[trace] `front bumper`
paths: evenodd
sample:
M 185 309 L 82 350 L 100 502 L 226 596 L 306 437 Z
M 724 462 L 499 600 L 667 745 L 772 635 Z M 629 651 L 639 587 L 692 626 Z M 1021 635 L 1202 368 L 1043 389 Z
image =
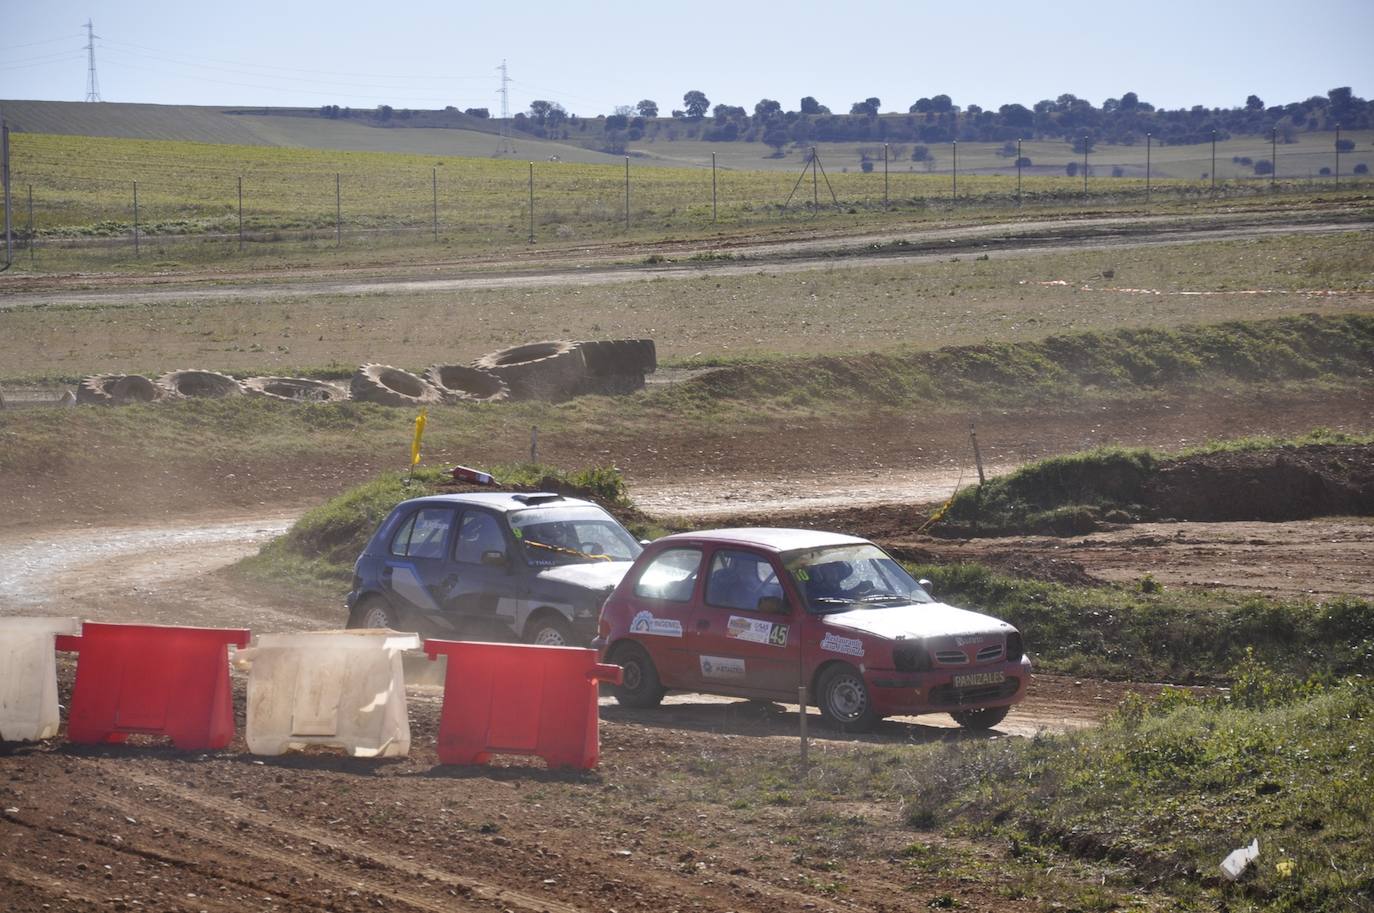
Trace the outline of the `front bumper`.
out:
M 1029 659 L 1024 657 L 1017 663 L 1003 663 L 971 670 L 938 669 L 920 673 L 870 672 L 867 681 L 875 708 L 881 715 L 912 715 L 1011 705 L 1023 700 L 1030 680 L 1031 666 Z M 982 680 L 966 684 L 958 683 L 955 678 L 971 673 L 980 676 L 990 672 L 1001 676 L 996 681 Z

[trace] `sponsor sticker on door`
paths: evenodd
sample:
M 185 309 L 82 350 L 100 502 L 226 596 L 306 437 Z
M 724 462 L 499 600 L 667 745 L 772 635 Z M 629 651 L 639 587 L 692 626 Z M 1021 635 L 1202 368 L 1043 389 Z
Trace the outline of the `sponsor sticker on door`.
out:
M 632 620 L 630 627 L 632 633 L 681 638 L 683 634 L 681 622 L 677 619 L 657 618 L 648 610 L 643 610 L 636 614 Z
M 786 645 L 789 626 L 777 624 L 764 620 L 732 615 L 727 622 L 726 637 L 749 642 L 782 646 Z
M 704 679 L 735 681 L 744 679 L 746 672 L 746 664 L 743 659 L 728 657 L 719 657 L 703 655 L 699 657 L 701 673 Z
M 858 657 L 864 657 L 864 645 L 862 639 L 844 637 L 828 631 L 822 639 L 820 646 L 822 650 Z

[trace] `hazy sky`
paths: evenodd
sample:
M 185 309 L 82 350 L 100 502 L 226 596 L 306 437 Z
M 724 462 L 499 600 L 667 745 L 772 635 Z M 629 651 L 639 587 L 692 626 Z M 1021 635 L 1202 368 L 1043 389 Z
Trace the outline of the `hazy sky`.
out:
M 175 104 L 392 107 L 486 107 L 499 114 L 499 63 L 509 61 L 511 113 L 539 97 L 559 102 L 574 114 L 593 115 L 648 97 L 667 114 L 689 89 L 700 89 L 712 100 L 747 107 L 767 96 L 794 110 L 805 94 L 839 112 L 869 95 L 881 98 L 883 111 L 905 111 L 917 97 L 948 93 L 958 105 L 1024 104 L 1070 92 L 1098 104 L 1131 90 L 1155 106 L 1240 106 L 1252 92 L 1271 104 L 1299 100 L 1347 84 L 1362 98 L 1374 93 L 1374 0 L 1331 0 L 1310 6 L 1275 0 L 1149 0 L 1145 2 L 952 3 L 730 2 L 571 2 L 478 3 L 243 0 L 233 3 L 144 0 L 0 0 L 0 98 L 84 101 L 87 75 L 84 22 L 94 21 L 99 89 L 103 100 Z

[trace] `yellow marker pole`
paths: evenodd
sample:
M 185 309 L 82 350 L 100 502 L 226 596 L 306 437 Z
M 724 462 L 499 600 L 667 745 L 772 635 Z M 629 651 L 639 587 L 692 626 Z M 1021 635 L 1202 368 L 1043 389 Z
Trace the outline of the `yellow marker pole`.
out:
M 422 409 L 415 419 L 414 424 L 414 432 L 411 447 L 411 455 L 410 470 L 407 479 L 407 485 L 413 477 L 414 467 L 420 462 L 422 437 L 427 423 L 427 409 Z

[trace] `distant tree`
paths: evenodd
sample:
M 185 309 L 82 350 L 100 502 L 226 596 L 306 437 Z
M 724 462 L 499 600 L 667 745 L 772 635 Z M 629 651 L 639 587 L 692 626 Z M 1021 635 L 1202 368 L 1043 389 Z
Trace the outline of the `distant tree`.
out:
M 771 125 L 765 130 L 762 139 L 765 144 L 773 148 L 775 157 L 781 157 L 783 148 L 789 140 L 789 134 L 785 125 L 779 122 Z
M 1254 174 L 1258 176 L 1266 176 L 1273 173 L 1273 166 L 1271 161 L 1267 159 L 1260 159 L 1254 163 L 1253 168 Z
M 1076 177 L 1079 171 L 1079 165 L 1077 161 L 1069 161 L 1065 167 L 1065 172 L 1068 177 Z
M 388 105 L 379 105 L 376 110 L 378 118 L 383 121 L 389 120 L 392 116 L 394 112 L 392 107 Z
M 639 115 L 646 118 L 657 118 L 659 110 L 657 103 L 649 99 L 643 99 L 638 102 L 636 106 Z
M 627 116 L 622 114 L 613 114 L 606 117 L 604 125 L 605 131 L 621 131 L 627 129 L 629 120 Z
M 930 99 L 931 109 L 934 113 L 951 113 L 954 109 L 950 96 L 942 94 L 934 96 Z
M 757 123 L 765 123 L 780 115 L 782 110 L 781 105 L 778 101 L 765 98 L 759 101 L 754 107 L 754 118 Z
M 1362 162 L 1355 165 L 1353 171 L 1355 174 L 1364 175 L 1369 173 L 1369 167 L 1367 163 Z
M 869 97 L 863 101 L 853 103 L 849 114 L 859 116 L 877 116 L 881 103 L 877 97 Z
M 824 107 L 813 96 L 805 96 L 800 101 L 800 112 L 809 115 L 817 115 L 822 113 Z
M 470 108 L 464 109 L 464 114 L 477 118 L 485 119 L 490 118 L 490 110 L 484 107 L 482 108 Z
M 930 158 L 930 151 L 928 146 L 919 144 L 914 146 L 911 157 L 912 161 L 919 162 L 924 162 Z
M 1024 168 L 1028 168 L 1032 166 L 1032 162 L 1030 158 L 1024 156 L 1016 160 L 1015 165 Z
M 909 107 L 908 113 L 927 113 L 933 110 L 931 99 L 926 97 L 921 97 Z
M 1257 95 L 1251 94 L 1246 98 L 1245 108 L 1247 111 L 1256 112 L 1263 111 L 1265 107 L 1264 102 Z
M 714 105 L 712 112 L 713 116 L 717 123 L 721 123 L 732 118 L 737 119 L 745 119 L 748 115 L 746 111 L 742 106 L 734 106 L 723 104 Z
M 1356 146 L 1355 141 L 1345 138 L 1343 138 L 1335 143 L 1335 149 L 1340 152 L 1346 153 L 1354 151 Z
M 863 173 L 871 173 L 874 169 L 875 165 L 872 160 L 865 159 L 859 164 Z
M 698 90 L 690 90 L 683 95 L 685 113 L 689 118 L 698 119 L 702 118 L 709 109 L 710 105 L 709 100 L 705 94 Z
M 1139 101 L 1137 93 L 1133 92 L 1127 92 L 1120 98 L 1119 110 L 1123 112 L 1128 112 L 1136 110 L 1139 105 Z
M 537 99 L 531 102 L 529 106 L 529 116 L 540 125 L 544 125 L 549 112 L 553 106 L 552 102 Z

